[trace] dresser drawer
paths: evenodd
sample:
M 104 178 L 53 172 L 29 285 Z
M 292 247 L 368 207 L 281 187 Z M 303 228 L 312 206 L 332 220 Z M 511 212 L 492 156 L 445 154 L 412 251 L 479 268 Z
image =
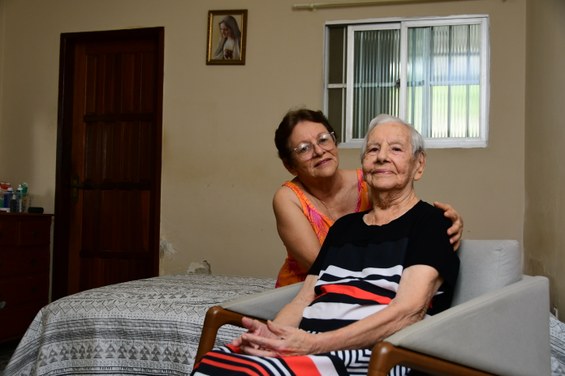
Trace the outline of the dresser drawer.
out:
M 45 215 L 21 214 L 0 214 L 0 246 L 5 245 L 14 245 L 21 246 L 34 245 L 49 244 L 50 240 L 51 226 L 51 216 Z
M 49 295 L 50 251 L 50 240 L 52 220 L 52 215 L 45 215 L 22 213 L 0 214 L 0 342 L 18 338 L 22 336 L 34 317 L 40 309 L 48 303 Z
M 49 278 L 48 274 L 39 274 L 41 275 L 28 276 L 24 276 L 0 279 L 0 302 L 2 302 L 3 309 L 1 311 L 15 307 L 32 304 L 39 305 L 40 307 L 48 303 L 49 282 Z
M 49 278 L 47 274 L 41 276 L 13 278 L 0 280 L 0 327 L 2 327 L 0 338 L 3 341 L 20 338 L 25 332 L 40 309 L 48 303 Z
M 51 218 L 47 217 L 32 217 L 25 217 L 20 220 L 18 244 L 22 246 L 49 244 L 50 240 L 51 225 Z
M 0 251 L 0 279 L 15 276 L 42 274 L 49 273 L 50 263 L 49 250 L 40 248 L 29 248 L 25 249 L 12 249 Z
M 19 238 L 19 221 L 10 221 L 3 219 L 5 218 L 0 217 L 0 246 L 5 245 L 17 245 Z M 1 217 L 7 214 L 0 214 Z
M 33 319 L 43 306 L 37 302 L 29 302 L 24 304 L 7 306 L 0 310 L 0 326 L 2 329 L 0 336 L 0 341 L 6 341 L 14 339 L 20 339 L 23 335 L 33 320 Z

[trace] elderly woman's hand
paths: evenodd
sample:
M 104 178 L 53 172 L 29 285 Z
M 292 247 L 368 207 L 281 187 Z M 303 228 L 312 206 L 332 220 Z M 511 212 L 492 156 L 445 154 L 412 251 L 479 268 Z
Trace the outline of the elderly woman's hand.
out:
M 245 333 L 241 336 L 242 340 L 242 344 L 240 348 L 243 353 L 251 355 L 272 357 L 281 356 L 290 356 L 314 354 L 321 352 L 316 347 L 316 335 L 291 326 L 282 325 L 269 321 L 266 326 L 269 335 L 267 336 L 250 332 Z
M 450 237 L 450 242 L 453 246 L 454 250 L 458 250 L 460 246 L 462 238 L 463 232 L 463 219 L 455 210 L 451 205 L 439 202 L 433 202 L 434 206 L 444 211 L 444 216 L 452 221 L 452 226 L 448 230 L 448 234 Z
M 249 331 L 246 333 L 252 334 L 256 336 L 267 338 L 278 338 L 278 336 L 270 331 L 266 324 L 257 320 L 245 317 L 243 317 L 242 322 L 243 326 Z M 243 348 L 251 347 L 254 345 L 248 342 L 244 339 L 244 335 L 242 335 L 234 339 L 230 344 Z

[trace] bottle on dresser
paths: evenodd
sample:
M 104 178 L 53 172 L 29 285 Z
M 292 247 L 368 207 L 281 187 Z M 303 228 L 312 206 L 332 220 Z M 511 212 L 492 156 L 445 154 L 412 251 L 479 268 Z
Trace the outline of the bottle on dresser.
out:
M 12 192 L 9 206 L 10 208 L 10 212 L 13 213 L 17 213 L 18 211 L 18 199 L 17 195 Z

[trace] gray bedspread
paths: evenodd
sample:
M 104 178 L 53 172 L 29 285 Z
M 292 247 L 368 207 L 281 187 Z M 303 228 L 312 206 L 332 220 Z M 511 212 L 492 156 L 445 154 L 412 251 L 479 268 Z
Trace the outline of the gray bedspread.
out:
M 195 274 L 191 275 L 164 276 L 112 285 L 86 291 L 63 298 L 51 303 L 40 310 L 21 341 L 4 372 L 4 376 L 15 375 L 39 375 L 43 376 L 82 375 L 188 375 L 192 369 L 205 313 L 210 306 L 243 295 L 259 292 L 274 286 L 274 280 L 245 277 L 232 277 Z M 220 330 L 217 341 L 223 343 L 240 333 L 241 329 L 229 325 Z

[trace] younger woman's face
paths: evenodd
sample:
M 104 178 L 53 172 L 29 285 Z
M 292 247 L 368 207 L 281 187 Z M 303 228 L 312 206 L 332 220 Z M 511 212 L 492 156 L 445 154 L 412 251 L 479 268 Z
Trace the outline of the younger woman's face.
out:
M 229 37 L 233 37 L 231 29 L 223 22 L 219 24 L 220 30 L 220 31 L 223 37 L 227 38 Z

